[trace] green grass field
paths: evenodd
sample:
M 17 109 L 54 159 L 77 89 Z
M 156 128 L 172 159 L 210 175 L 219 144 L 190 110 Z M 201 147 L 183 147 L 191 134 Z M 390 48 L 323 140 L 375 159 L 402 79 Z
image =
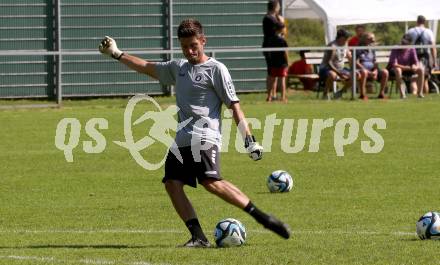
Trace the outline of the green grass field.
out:
M 256 205 L 286 221 L 293 230 L 292 239 L 285 240 L 265 230 L 244 212 L 229 205 L 200 188 L 187 190 L 193 202 L 205 231 L 212 242 L 214 226 L 222 218 L 231 217 L 241 220 L 249 233 L 244 247 L 226 249 L 186 249 L 177 247 L 189 238 L 186 228 L 172 208 L 162 184 L 163 168 L 156 171 L 146 171 L 134 162 L 128 151 L 112 143 L 113 140 L 124 140 L 123 127 L 123 114 L 127 99 L 114 99 L 79 101 L 66 101 L 63 109 L 25 109 L 0 111 L 1 140 L 0 145 L 0 264 L 130 264 L 134 265 L 161 264 L 277 264 L 440 264 L 436 257 L 440 242 L 419 240 L 415 234 L 415 221 L 427 211 L 439 210 L 440 122 L 440 96 L 431 95 L 424 99 L 352 101 L 345 100 L 328 102 L 314 99 L 314 95 L 292 95 L 289 104 L 266 104 L 261 94 L 241 95 L 242 106 L 247 116 L 262 119 L 268 114 L 276 113 L 278 118 L 302 119 L 355 118 L 361 125 L 358 139 L 345 149 L 345 157 L 337 157 L 333 145 L 334 127 L 323 131 L 319 153 L 307 153 L 310 136 L 308 131 L 305 151 L 294 154 L 284 154 L 280 147 L 281 129 L 276 127 L 272 152 L 265 154 L 263 160 L 256 162 L 230 148 L 230 152 L 222 154 L 222 175 L 246 192 Z M 73 151 L 74 163 L 67 163 L 62 152 L 54 144 L 55 132 L 58 122 L 67 117 L 77 118 L 82 126 L 80 145 Z M 101 130 L 107 141 L 105 152 L 98 154 L 86 154 L 82 149 L 82 141 L 90 139 L 83 130 L 87 120 L 101 116 L 109 121 L 109 130 Z M 361 151 L 360 140 L 369 140 L 362 132 L 363 121 L 373 117 L 384 118 L 388 129 L 379 131 L 385 142 L 384 150 L 377 154 L 366 154 Z M 270 195 L 265 185 L 266 177 L 276 169 L 288 170 L 293 176 L 295 185 L 291 193 Z M 165 147 L 159 144 L 155 144 L 144 153 L 145 158 L 156 161 L 164 155 Z M 157 98 L 164 107 L 173 102 L 173 98 Z M 141 125 L 135 133 L 138 138 L 146 133 Z M 255 135 L 261 140 L 262 130 L 255 130 Z M 137 109 L 136 116 L 141 115 L 143 110 Z

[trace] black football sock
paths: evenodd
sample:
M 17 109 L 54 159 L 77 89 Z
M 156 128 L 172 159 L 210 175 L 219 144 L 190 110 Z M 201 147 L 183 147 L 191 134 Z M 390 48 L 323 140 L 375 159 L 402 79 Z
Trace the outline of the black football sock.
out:
M 193 238 L 200 239 L 204 241 L 208 241 L 205 235 L 197 218 L 193 218 L 185 222 L 185 223 Z
M 260 210 L 250 201 L 246 207 L 243 210 L 250 214 L 251 216 L 255 218 L 256 221 L 265 226 L 267 225 L 269 219 L 269 215 L 268 215 Z

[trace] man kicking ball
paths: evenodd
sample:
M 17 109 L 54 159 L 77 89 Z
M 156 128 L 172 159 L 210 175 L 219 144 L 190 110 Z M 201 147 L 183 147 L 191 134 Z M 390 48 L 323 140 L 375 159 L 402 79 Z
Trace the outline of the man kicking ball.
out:
M 245 147 L 253 161 L 262 159 L 263 148 L 255 140 L 251 133 L 241 109 L 229 71 L 224 65 L 213 58 L 208 57 L 204 52 L 206 41 L 201 24 L 197 20 L 188 19 L 181 22 L 176 33 L 186 60 L 182 59 L 159 63 L 147 61 L 120 51 L 112 38 L 106 37 L 99 46 L 100 52 L 118 60 L 130 68 L 158 80 L 164 85 L 174 85 L 175 89 L 179 123 L 190 119 L 190 122 L 176 133 L 175 142 L 182 159 L 177 159 L 173 152 L 169 151 L 165 164 L 165 175 L 162 181 L 176 211 L 180 217 L 184 221 L 192 236 L 190 240 L 183 245 L 187 247 L 209 247 L 210 243 L 203 232 L 195 211 L 184 191 L 184 185 L 196 187 L 196 180 L 207 190 L 229 203 L 241 208 L 252 216 L 261 224 L 286 239 L 290 237 L 290 231 L 287 225 L 257 208 L 244 193 L 235 186 L 221 177 L 219 164 L 220 160 L 219 147 L 221 143 L 221 133 L 220 124 L 222 103 L 232 110 L 234 119 L 244 138 Z

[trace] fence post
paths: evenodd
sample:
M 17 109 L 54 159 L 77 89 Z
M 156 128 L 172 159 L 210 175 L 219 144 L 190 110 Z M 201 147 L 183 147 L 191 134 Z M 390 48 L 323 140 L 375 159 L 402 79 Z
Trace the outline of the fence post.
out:
M 351 99 L 354 100 L 356 96 L 357 81 L 356 68 L 356 60 L 357 62 L 356 55 L 356 47 L 353 47 L 352 56 L 352 91 L 352 95 Z
M 281 8 L 280 12 L 283 17 L 285 16 L 285 11 L 284 0 L 281 0 L 279 1 Z
M 173 37 L 174 39 L 173 28 L 173 18 L 174 14 L 173 9 L 173 0 L 169 0 L 167 1 L 168 7 L 168 17 L 167 15 L 168 21 L 168 47 L 166 47 L 170 50 L 173 50 L 174 48 Z M 174 94 L 174 86 L 170 86 L 169 88 L 169 92 L 170 96 L 173 96 Z M 174 58 L 174 53 L 170 53 L 168 57 L 169 60 L 173 60 Z
M 58 53 L 56 56 L 56 89 L 57 105 L 60 107 L 62 103 L 62 63 L 61 42 L 61 0 L 55 0 L 55 5 L 56 5 L 55 9 L 56 17 L 56 50 Z

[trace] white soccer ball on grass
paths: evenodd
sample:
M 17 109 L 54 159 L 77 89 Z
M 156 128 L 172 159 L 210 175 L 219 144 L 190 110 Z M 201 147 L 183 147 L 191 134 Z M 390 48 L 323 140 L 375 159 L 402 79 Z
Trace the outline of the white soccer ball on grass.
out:
M 229 247 L 240 246 L 244 244 L 246 239 L 246 232 L 245 228 L 241 222 L 232 218 L 228 218 L 223 220 L 219 221 L 215 228 L 214 234 L 216 245 L 219 247 Z
M 292 189 L 293 185 L 293 180 L 290 174 L 287 172 L 283 170 L 279 170 L 272 172 L 272 174 L 268 176 L 267 181 L 267 186 L 270 192 L 288 192 Z
M 440 237 L 440 216 L 438 212 L 429 212 L 424 215 L 420 217 L 416 224 L 416 231 L 419 238 L 423 240 L 426 239 L 439 239 Z

